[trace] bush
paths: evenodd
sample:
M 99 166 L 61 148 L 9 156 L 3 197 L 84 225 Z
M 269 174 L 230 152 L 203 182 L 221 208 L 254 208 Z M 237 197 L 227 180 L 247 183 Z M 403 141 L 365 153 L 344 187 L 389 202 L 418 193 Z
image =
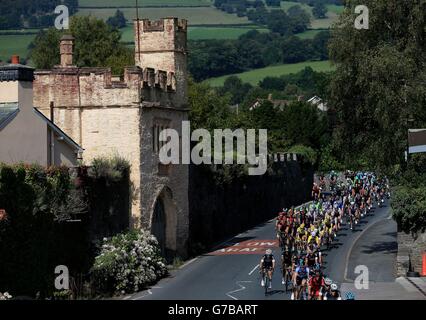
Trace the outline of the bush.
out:
M 94 159 L 91 164 L 89 175 L 97 179 L 102 178 L 107 178 L 112 181 L 117 181 L 123 178 L 123 174 L 127 173 L 130 169 L 130 165 L 128 161 L 118 156 L 115 156 L 111 158 L 102 158 L 102 157 Z
M 426 229 L 426 187 L 422 186 L 415 188 L 408 186 L 399 186 L 394 188 L 391 204 L 393 212 L 393 217 L 398 224 L 399 228 L 404 232 L 414 234 L 418 232 L 424 232 Z
M 294 153 L 299 155 L 302 156 L 302 160 L 309 163 L 313 165 L 316 164 L 317 160 L 317 152 L 312 148 L 307 146 L 301 145 L 295 145 L 288 150 L 288 153 Z
M 120 234 L 108 239 L 105 237 L 100 254 L 95 258 L 95 262 L 91 270 L 93 285 L 97 291 L 105 293 L 115 293 L 136 292 L 166 275 L 167 271 L 164 259 L 160 256 L 160 251 L 157 240 L 147 231 L 139 230 Z

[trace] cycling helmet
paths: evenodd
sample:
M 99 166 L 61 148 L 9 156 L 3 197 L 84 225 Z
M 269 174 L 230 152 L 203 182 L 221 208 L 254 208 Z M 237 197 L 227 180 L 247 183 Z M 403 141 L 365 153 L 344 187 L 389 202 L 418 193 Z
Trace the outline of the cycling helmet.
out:
M 330 286 L 332 284 L 332 280 L 330 278 L 326 278 L 324 281 L 325 285 Z
M 337 291 L 338 289 L 338 288 L 337 284 L 333 283 L 331 285 L 331 291 Z
M 348 300 L 355 300 L 355 295 L 351 292 L 346 292 L 345 295 L 345 299 Z
M 272 254 L 272 250 L 271 249 L 267 249 L 266 252 L 267 255 L 271 255 Z

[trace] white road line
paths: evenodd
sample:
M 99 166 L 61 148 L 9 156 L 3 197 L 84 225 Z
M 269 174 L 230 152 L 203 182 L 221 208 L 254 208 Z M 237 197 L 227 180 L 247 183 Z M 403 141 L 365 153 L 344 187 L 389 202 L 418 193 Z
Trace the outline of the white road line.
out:
M 194 258 L 188 261 L 178 268 L 181 269 L 187 266 L 198 259 L 198 257 Z
M 255 270 L 259 268 L 259 265 L 256 265 L 251 271 L 248 275 L 251 276 Z
M 378 223 L 385 221 L 385 219 L 379 219 L 375 221 L 374 221 L 363 230 L 361 232 L 355 239 L 352 243 L 350 248 L 347 253 L 346 258 L 346 262 L 345 260 L 346 266 L 345 264 L 344 279 L 346 281 L 354 281 L 352 280 L 347 278 L 347 276 L 349 261 L 352 251 L 355 245 L 361 237 L 361 236 L 365 234 L 365 232 Z
M 147 291 L 147 294 L 144 295 L 133 299 L 131 300 L 140 300 L 148 296 L 148 295 L 152 295 L 152 292 L 149 288 Z
M 253 281 L 237 281 L 236 283 L 239 287 L 240 285 L 240 289 L 239 289 L 226 293 L 226 295 L 234 300 L 238 300 L 237 298 L 231 295 L 231 294 L 242 291 L 246 289 L 246 287 L 245 287 L 240 283 L 250 283 Z

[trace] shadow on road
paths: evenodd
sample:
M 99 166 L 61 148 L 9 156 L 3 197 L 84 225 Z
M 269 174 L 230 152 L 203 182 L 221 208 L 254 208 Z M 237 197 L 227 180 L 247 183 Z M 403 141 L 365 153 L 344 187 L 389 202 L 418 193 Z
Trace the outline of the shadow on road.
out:
M 364 253 L 369 254 L 376 253 L 380 252 L 386 254 L 396 254 L 397 252 L 398 246 L 396 241 L 391 241 L 387 242 L 377 242 L 370 246 L 365 246 L 361 247 L 363 248 L 361 252 Z
M 269 291 L 264 295 L 266 296 L 270 296 L 278 294 L 284 294 L 286 293 L 285 290 L 271 290 L 273 291 Z

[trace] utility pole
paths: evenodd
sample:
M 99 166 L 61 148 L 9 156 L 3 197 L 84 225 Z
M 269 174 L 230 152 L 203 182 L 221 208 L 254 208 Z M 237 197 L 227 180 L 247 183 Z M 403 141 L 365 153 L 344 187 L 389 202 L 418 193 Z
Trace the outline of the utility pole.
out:
M 136 11 L 137 29 L 137 41 L 138 59 L 140 65 L 140 58 L 141 60 L 140 53 L 140 32 L 139 15 L 138 0 L 136 0 Z

